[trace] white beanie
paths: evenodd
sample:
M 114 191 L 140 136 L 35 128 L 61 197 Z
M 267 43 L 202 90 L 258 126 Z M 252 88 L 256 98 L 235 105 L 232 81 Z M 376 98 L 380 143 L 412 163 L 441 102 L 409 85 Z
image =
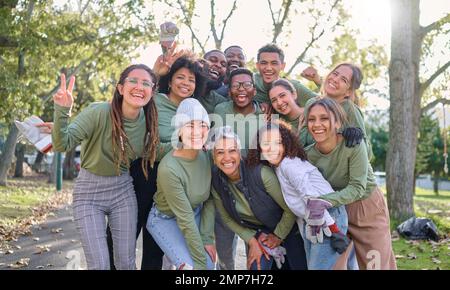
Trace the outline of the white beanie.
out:
M 177 109 L 176 114 L 172 121 L 172 127 L 173 125 L 177 131 L 186 124 L 192 121 L 202 121 L 208 125 L 209 128 L 210 123 L 207 111 L 204 108 L 197 99 L 191 98 L 187 98 L 182 101 L 179 105 Z

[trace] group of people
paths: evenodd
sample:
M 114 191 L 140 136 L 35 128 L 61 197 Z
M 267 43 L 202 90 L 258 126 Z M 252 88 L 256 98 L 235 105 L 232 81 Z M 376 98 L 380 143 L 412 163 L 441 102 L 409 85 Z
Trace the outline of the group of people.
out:
M 314 81 L 320 89 L 319 93 L 313 92 L 296 80 L 289 80 L 279 77 L 285 66 L 283 49 L 272 43 L 259 48 L 255 73 L 246 68 L 246 57 L 242 48 L 233 44 L 224 51 L 212 50 L 200 58 L 190 52 L 176 49 L 176 44 L 157 59 L 153 69 L 141 64 L 128 66 L 121 74 L 111 101 L 92 103 L 70 121 L 74 98 L 72 94 L 75 82 L 72 76 L 66 89 L 66 77 L 61 74 L 61 88 L 54 96 L 53 148 L 63 153 L 81 143 L 81 169 L 75 183 L 73 198 L 73 212 L 89 269 L 136 269 L 136 239 L 142 231 L 143 253 L 141 269 L 234 269 L 237 236 L 246 243 L 247 269 L 397 269 L 392 250 L 388 210 L 382 193 L 376 184 L 370 163 L 371 151 L 356 93 L 363 78 L 361 70 L 354 64 L 344 63 L 337 66 L 322 80 L 314 68 L 308 68 L 302 74 L 306 79 Z

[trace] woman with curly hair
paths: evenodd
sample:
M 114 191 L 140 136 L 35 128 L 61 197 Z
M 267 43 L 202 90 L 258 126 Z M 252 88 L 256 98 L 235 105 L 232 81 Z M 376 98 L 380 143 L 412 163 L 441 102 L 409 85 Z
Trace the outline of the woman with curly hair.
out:
M 308 269 L 313 270 L 332 270 L 340 255 L 347 249 L 348 241 L 345 235 L 347 230 L 347 215 L 344 206 L 329 209 L 324 213 L 323 222 L 313 225 L 304 223 L 309 214 L 306 210 L 307 203 L 313 203 L 317 197 L 333 192 L 330 184 L 326 181 L 317 168 L 307 161 L 306 154 L 298 140 L 298 136 L 288 128 L 284 122 L 280 121 L 276 123 L 266 123 L 258 132 L 256 149 L 250 151 L 248 158 L 248 164 L 254 166 L 261 164 L 273 167 L 280 183 L 284 199 L 291 210 L 297 217 L 297 222 L 303 237 Z

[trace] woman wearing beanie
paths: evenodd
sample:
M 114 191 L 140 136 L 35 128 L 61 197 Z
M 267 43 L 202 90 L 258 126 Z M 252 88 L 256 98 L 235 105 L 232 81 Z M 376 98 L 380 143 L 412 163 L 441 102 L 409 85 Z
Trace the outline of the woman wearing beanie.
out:
M 196 99 L 188 98 L 180 102 L 174 118 L 175 131 L 172 136 L 172 144 L 175 148 L 162 159 L 159 165 L 157 180 L 157 191 L 154 197 L 154 203 L 149 215 L 147 223 L 147 228 L 164 253 L 178 269 L 213 269 L 216 257 L 216 252 L 214 244 L 214 204 L 210 196 L 211 174 L 210 168 L 211 164 L 208 153 L 203 150 L 207 139 L 210 124 L 207 112 Z

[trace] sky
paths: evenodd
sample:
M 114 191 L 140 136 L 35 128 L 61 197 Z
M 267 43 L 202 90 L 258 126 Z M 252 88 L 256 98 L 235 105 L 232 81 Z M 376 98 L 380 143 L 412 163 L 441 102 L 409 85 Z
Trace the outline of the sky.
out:
M 233 44 L 237 44 L 244 48 L 248 58 L 256 57 L 257 50 L 263 45 L 270 42 L 272 25 L 267 2 L 263 0 L 238 0 L 238 8 L 230 20 L 228 25 L 223 43 L 223 48 Z M 376 40 L 377 44 L 384 46 L 388 57 L 390 53 L 390 7 L 389 0 L 345 0 L 344 4 L 351 18 L 346 25 L 360 31 L 357 40 L 360 47 L 368 46 L 370 40 Z M 292 20 L 291 26 L 296 28 L 289 38 L 280 38 L 286 57 L 287 68 L 291 66 L 297 56 L 304 48 L 305 39 L 309 36 L 307 23 L 302 22 L 301 16 Z M 450 12 L 450 0 L 428 0 L 421 2 L 421 25 L 427 25 Z M 201 19 L 192 24 L 197 29 L 201 39 L 205 39 L 209 29 L 209 0 L 196 0 L 200 4 L 197 12 Z M 141 56 L 134 62 L 142 62 L 152 66 L 154 61 L 161 51 L 158 43 L 153 43 L 141 51 Z M 389 100 L 370 94 L 370 101 L 367 110 L 385 109 L 389 108 Z M 320 49 L 313 54 L 318 55 L 329 62 L 330 52 L 325 51 L 334 35 L 325 33 L 319 44 L 324 49 Z M 218 20 L 228 12 L 232 4 L 232 0 L 217 0 L 216 8 Z M 165 18 L 165 14 L 168 10 L 164 6 L 155 5 L 152 10 L 159 12 L 154 14 L 157 25 L 170 19 Z M 185 47 L 190 47 L 190 33 L 185 25 L 180 25 L 179 42 L 184 43 Z M 443 63 L 446 59 L 436 58 L 430 61 L 430 74 L 439 63 Z M 322 75 L 326 74 L 327 70 L 319 66 L 319 59 L 312 59 L 312 64 L 316 66 Z M 297 74 L 307 67 L 307 63 L 301 63 L 297 67 L 293 75 Z M 388 96 L 387 87 L 384 83 L 379 89 Z M 206 49 L 214 49 L 213 44 L 211 40 Z M 274 8 L 281 0 L 272 0 Z

